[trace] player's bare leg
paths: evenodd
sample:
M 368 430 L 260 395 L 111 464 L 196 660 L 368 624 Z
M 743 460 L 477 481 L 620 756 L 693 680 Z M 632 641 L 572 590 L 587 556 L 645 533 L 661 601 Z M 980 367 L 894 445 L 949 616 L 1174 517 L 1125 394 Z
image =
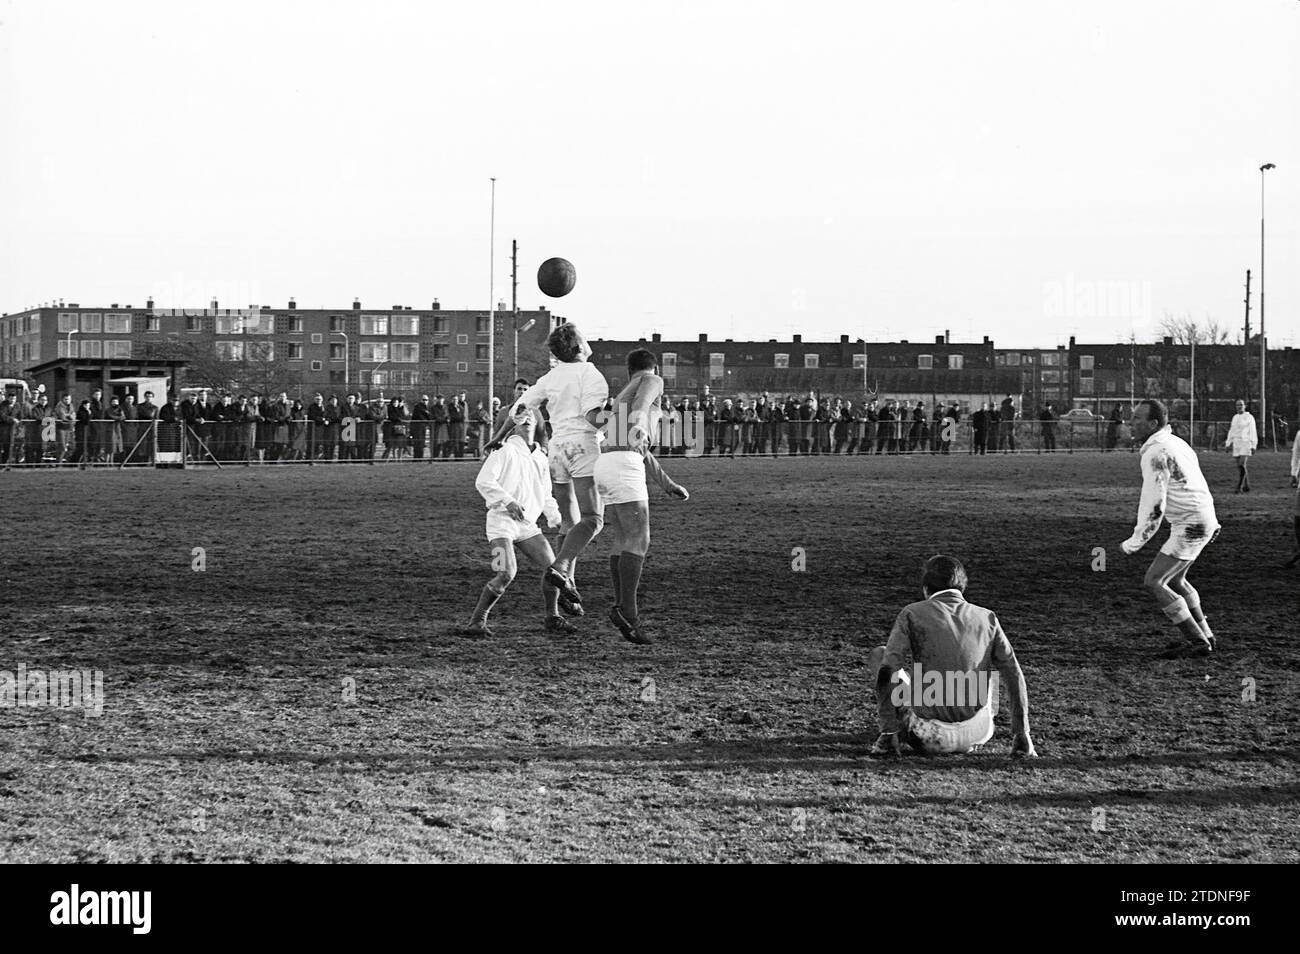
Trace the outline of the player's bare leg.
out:
M 1239 456 L 1235 458 L 1238 469 L 1239 477 L 1236 493 L 1249 492 L 1248 456 Z
M 653 640 L 640 630 L 637 592 L 650 540 L 648 501 L 631 501 L 625 503 L 611 504 L 607 508 L 616 538 L 617 562 L 617 602 L 611 610 L 611 619 L 626 639 L 639 643 L 648 643 Z M 615 571 L 615 561 L 611 559 L 611 573 Z
M 581 513 L 576 496 L 573 492 L 573 483 L 553 483 L 553 496 L 557 503 L 561 517 L 561 525 L 557 540 L 558 548 L 562 553 L 569 535 L 581 519 Z M 584 615 L 580 602 L 569 599 L 562 591 L 560 597 L 560 606 L 568 616 L 577 617 Z M 571 587 L 576 590 L 576 558 L 569 566 L 566 576 Z M 549 586 L 544 580 L 543 586 Z
M 1147 572 L 1143 584 L 1154 598 L 1168 620 L 1176 626 L 1184 638 L 1182 643 L 1165 651 L 1169 654 L 1191 652 L 1199 655 L 1211 652 L 1213 647 L 1199 623 L 1193 618 L 1185 597 L 1171 588 L 1169 584 L 1177 576 L 1185 573 L 1191 562 L 1180 560 L 1163 553 L 1158 553 Z
M 580 518 L 565 535 L 560 553 L 545 575 L 550 585 L 559 588 L 562 596 L 579 605 L 582 601 L 571 578 L 576 559 L 603 527 L 599 495 L 596 489 L 594 477 L 574 477 L 567 487 L 580 512 Z M 557 501 L 560 505 L 562 516 L 566 510 L 557 493 Z M 555 484 L 556 489 L 566 485 Z
M 577 632 L 577 628 L 560 614 L 558 603 L 559 594 L 557 589 L 543 582 L 541 586 L 545 615 L 545 629 L 549 632 L 569 634 Z M 533 564 L 543 570 L 554 562 L 555 555 L 549 543 L 543 535 L 539 534 L 525 540 L 519 541 L 516 545 Z
M 490 541 L 494 575 L 483 587 L 470 621 L 461 631 L 463 635 L 486 636 L 493 636 L 487 621 L 490 612 L 512 582 L 517 572 L 517 565 L 513 541 L 504 536 Z
M 1171 577 L 1168 585 L 1172 591 L 1182 596 L 1193 619 L 1198 625 L 1212 649 L 1218 648 L 1216 638 L 1210 627 L 1202 609 L 1199 593 L 1190 583 L 1187 579 L 1187 572 L 1190 567 L 1190 563 L 1184 563 L 1183 567 Z

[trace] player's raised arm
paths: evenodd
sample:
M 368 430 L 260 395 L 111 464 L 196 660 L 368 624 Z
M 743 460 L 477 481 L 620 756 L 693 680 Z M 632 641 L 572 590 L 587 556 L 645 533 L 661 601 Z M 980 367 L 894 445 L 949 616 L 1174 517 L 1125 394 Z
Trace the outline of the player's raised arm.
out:
M 1134 553 L 1141 549 L 1158 530 L 1164 517 L 1169 483 L 1168 457 L 1164 450 L 1155 450 L 1144 454 L 1141 465 L 1143 480 L 1136 525 L 1132 536 L 1120 546 L 1127 553 Z

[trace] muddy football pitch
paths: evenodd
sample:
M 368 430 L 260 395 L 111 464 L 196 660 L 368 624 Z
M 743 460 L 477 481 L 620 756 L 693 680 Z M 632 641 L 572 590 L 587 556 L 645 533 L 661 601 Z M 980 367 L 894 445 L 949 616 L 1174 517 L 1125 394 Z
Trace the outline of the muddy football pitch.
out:
M 1119 552 L 1136 518 L 1137 456 L 1121 454 L 665 461 L 693 498 L 678 504 L 653 491 L 653 544 L 643 583 L 642 611 L 656 646 L 626 644 L 607 621 L 609 540 L 599 537 L 578 568 L 589 612 L 575 637 L 543 633 L 536 575 L 526 566 L 494 614 L 495 639 L 456 636 L 490 570 L 474 465 L 278 466 L 178 471 L 16 471 L 0 474 L 5 506 L 0 672 L 99 671 L 103 713 L 37 704 L 0 707 L 0 861 L 1032 861 L 1295 861 L 1300 857 L 1299 570 L 1279 567 L 1294 551 L 1286 460 L 1278 453 L 1255 458 L 1251 494 L 1233 496 L 1233 462 L 1223 454 L 1201 454 L 1224 529 L 1190 573 L 1221 644 L 1213 659 L 1162 661 L 1152 657 L 1172 636 L 1140 582 L 1162 535 L 1135 558 Z M 918 565 L 938 551 L 960 556 L 970 571 L 969 600 L 997 610 L 1027 674 L 1037 761 L 1011 761 L 1005 704 L 992 742 L 973 756 L 876 762 L 864 756 L 877 731 L 864 664 L 902 606 L 918 597 Z

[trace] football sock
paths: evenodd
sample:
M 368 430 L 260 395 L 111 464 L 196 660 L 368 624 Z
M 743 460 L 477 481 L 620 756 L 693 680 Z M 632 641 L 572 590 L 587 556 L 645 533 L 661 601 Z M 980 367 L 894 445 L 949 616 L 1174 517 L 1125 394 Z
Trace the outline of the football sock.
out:
M 472 622 L 481 623 L 485 622 L 490 611 L 504 593 L 504 588 L 500 590 L 494 589 L 492 582 L 484 585 L 472 617 Z
M 621 587 L 620 564 L 620 555 L 616 553 L 609 556 L 609 561 L 610 571 L 614 594 L 614 604 L 621 606 Z
M 543 581 L 541 586 L 547 618 L 559 615 L 558 603 L 559 593 L 558 589 L 549 586 Z
M 645 557 L 640 554 L 625 552 L 619 555 L 620 606 L 626 618 L 631 622 L 638 618 L 637 593 Z

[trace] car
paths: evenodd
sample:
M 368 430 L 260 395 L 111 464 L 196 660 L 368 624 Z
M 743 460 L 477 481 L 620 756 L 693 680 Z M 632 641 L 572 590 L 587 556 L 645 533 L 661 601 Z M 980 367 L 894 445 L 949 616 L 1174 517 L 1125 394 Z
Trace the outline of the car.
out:
M 1062 415 L 1059 420 L 1075 423 L 1089 423 L 1102 420 L 1102 419 L 1085 408 L 1074 408 Z

